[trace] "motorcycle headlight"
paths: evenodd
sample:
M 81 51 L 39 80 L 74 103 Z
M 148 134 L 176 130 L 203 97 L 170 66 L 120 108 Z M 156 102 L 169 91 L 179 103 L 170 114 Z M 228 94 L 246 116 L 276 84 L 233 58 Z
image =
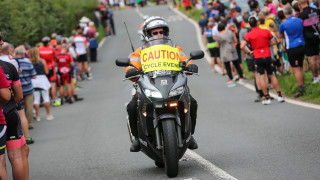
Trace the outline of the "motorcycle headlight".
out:
M 150 89 L 145 89 L 144 91 L 146 96 L 148 97 L 157 98 L 162 98 L 162 94 L 158 91 L 148 90 Z
M 170 91 L 169 93 L 169 97 L 171 97 L 183 94 L 184 90 L 183 86 L 180 87 Z

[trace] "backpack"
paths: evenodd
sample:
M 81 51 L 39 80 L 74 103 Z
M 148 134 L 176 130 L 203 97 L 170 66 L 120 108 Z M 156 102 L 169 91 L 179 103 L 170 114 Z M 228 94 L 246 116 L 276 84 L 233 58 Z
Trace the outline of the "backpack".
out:
M 91 49 L 98 48 L 98 42 L 96 38 L 91 38 L 89 41 L 89 48 Z
M 272 18 L 270 17 L 268 18 L 267 19 L 267 20 L 271 19 L 276 26 L 278 30 L 279 30 L 281 22 L 281 20 L 276 18 Z

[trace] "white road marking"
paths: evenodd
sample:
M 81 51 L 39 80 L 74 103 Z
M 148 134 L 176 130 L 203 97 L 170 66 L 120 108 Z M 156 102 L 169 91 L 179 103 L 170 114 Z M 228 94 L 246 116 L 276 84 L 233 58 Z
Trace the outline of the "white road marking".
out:
M 198 24 L 193 20 L 174 8 L 170 7 L 175 12 L 184 18 L 191 23 L 192 23 L 196 30 L 197 35 L 198 43 L 202 51 L 206 52 L 206 48 L 203 42 L 202 43 L 202 38 L 200 34 L 200 28 L 198 28 Z M 320 105 L 304 102 L 298 101 L 293 99 L 285 98 L 285 102 L 301 106 L 309 108 L 318 109 L 320 110 Z M 251 90 L 255 91 L 255 87 L 253 85 L 249 84 L 242 85 Z M 205 52 L 205 58 L 210 65 L 211 62 L 210 57 L 207 52 L 206 54 Z M 271 96 L 275 98 L 278 96 L 274 93 L 270 93 Z M 217 68 L 216 69 L 217 71 Z
M 142 14 L 139 10 L 139 8 L 135 8 L 135 10 L 142 19 L 143 19 L 143 15 L 144 17 L 143 12 Z
M 186 153 L 186 155 L 195 160 L 198 164 L 198 165 L 207 170 L 213 175 L 220 178 L 220 179 L 227 180 L 237 180 L 237 179 L 229 174 L 223 170 L 219 168 L 199 155 L 193 151 L 189 150 L 187 150 Z

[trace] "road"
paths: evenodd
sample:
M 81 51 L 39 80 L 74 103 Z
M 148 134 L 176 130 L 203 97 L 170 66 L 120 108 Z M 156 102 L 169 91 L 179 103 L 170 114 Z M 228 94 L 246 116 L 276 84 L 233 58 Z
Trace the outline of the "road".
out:
M 126 124 L 126 117 L 125 104 L 130 100 L 131 82 L 127 81 L 123 82 L 125 68 L 115 67 L 115 59 L 119 57 L 127 57 L 132 50 L 122 22 L 126 21 L 135 49 L 141 44 L 137 32 L 142 21 L 141 14 L 154 15 L 160 15 L 170 20 L 170 36 L 188 55 L 190 51 L 200 49 L 194 26 L 165 6 L 141 8 L 140 10 L 115 11 L 115 20 L 117 35 L 106 39 L 104 44 L 99 49 L 99 63 L 91 64 L 94 80 L 79 83 L 82 88 L 77 92 L 86 99 L 71 105 L 64 105 L 51 110 L 56 119 L 52 121 L 43 120 L 34 124 L 35 128 L 29 132 L 36 142 L 30 146 L 30 179 L 42 180 L 57 179 L 100 179 L 167 179 L 164 170 L 156 167 L 153 162 L 142 153 L 129 153 L 130 144 Z M 271 105 L 265 106 L 253 102 L 255 93 L 240 85 L 233 88 L 227 88 L 226 78 L 218 74 L 214 74 L 206 60 L 201 60 L 194 62 L 199 66 L 200 76 L 189 77 L 189 85 L 193 96 L 199 103 L 197 126 L 195 137 L 200 148 L 192 152 L 202 157 L 212 168 L 204 165 L 203 161 L 196 159 L 190 152 L 185 161 L 180 162 L 180 170 L 177 179 L 220 179 L 263 180 L 269 179 L 276 180 L 320 179 L 320 139 L 320 111 L 315 109 L 273 101 Z M 222 171 L 230 176 L 218 176 Z M 42 117 L 44 117 L 44 109 L 41 109 Z

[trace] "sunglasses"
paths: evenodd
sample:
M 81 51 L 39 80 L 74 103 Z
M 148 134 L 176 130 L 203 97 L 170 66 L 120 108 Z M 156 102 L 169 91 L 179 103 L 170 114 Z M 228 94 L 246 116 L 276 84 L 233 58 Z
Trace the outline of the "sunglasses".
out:
M 158 33 L 162 35 L 163 33 L 164 35 L 164 31 L 156 31 L 151 33 L 153 34 L 151 35 L 158 35 Z

